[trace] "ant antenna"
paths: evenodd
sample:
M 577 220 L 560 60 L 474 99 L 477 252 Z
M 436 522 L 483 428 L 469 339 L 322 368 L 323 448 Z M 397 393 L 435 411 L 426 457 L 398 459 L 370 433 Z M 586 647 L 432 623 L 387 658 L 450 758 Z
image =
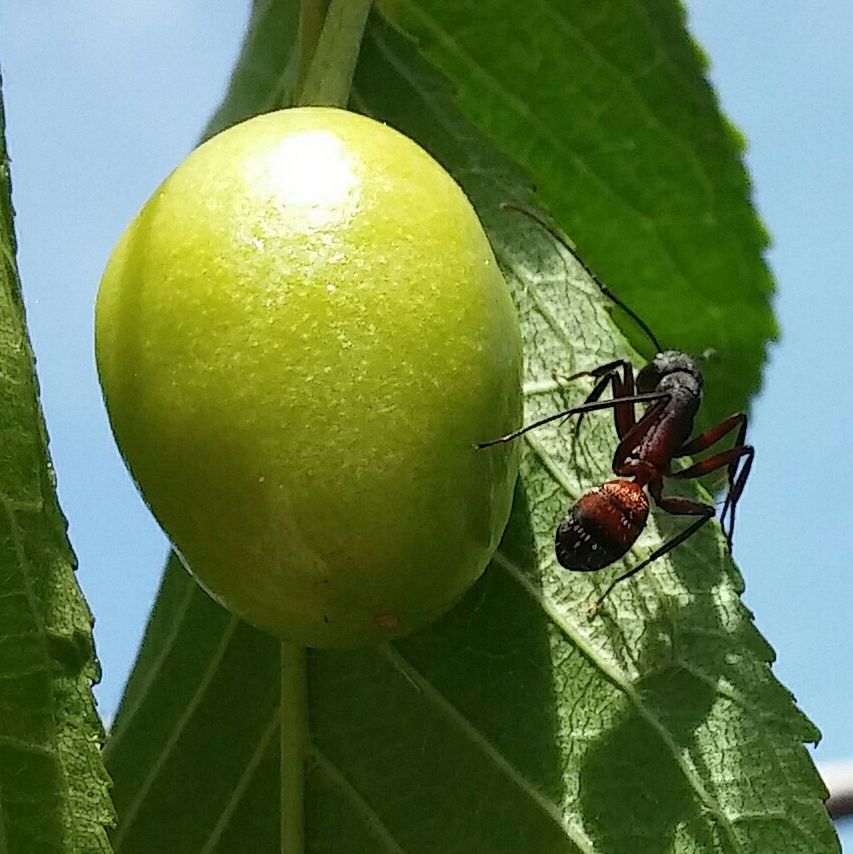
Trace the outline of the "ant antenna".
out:
M 579 263 L 582 268 L 598 287 L 604 296 L 621 308 L 625 313 L 629 315 L 646 334 L 656 349 L 656 353 L 663 353 L 663 348 L 658 340 L 647 324 L 603 283 L 601 279 L 593 272 L 583 259 L 570 244 L 567 238 L 555 226 L 536 210 L 525 205 L 512 202 L 500 202 L 500 208 L 507 210 L 512 210 L 522 214 L 536 222 L 545 230 Z

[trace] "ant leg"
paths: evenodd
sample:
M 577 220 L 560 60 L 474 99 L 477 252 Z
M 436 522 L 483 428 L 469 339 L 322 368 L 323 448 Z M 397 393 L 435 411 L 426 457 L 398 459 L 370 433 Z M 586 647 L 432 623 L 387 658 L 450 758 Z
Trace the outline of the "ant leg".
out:
M 632 364 L 626 360 L 618 360 L 601 366 L 590 373 L 591 375 L 601 377 L 587 398 L 587 402 L 599 399 L 609 381 L 612 386 L 612 397 L 614 401 L 621 401 L 625 404 L 614 406 L 614 419 L 617 436 L 621 441 L 636 422 L 635 406 L 626 399 L 636 396 L 636 391 Z M 579 432 L 584 415 L 580 415 L 576 424 L 575 433 L 576 439 Z M 620 367 L 623 375 L 619 376 Z
M 615 387 L 618 377 L 614 370 L 598 379 L 592 390 L 588 395 L 584 402 L 589 403 L 599 400 L 609 383 Z M 572 456 L 575 466 L 577 466 L 577 456 L 580 438 L 580 433 L 585 413 L 581 413 L 577 418 L 572 431 L 571 450 Z M 614 418 L 618 419 L 617 413 L 619 408 L 614 408 Z M 612 397 L 618 396 L 614 393 Z M 586 372 L 591 375 L 593 372 Z
M 586 377 L 602 378 L 606 376 L 608 377 L 627 364 L 630 368 L 630 363 L 625 360 L 618 359 L 598 366 L 592 369 L 580 371 L 568 376 L 554 372 L 552 375 L 555 380 L 567 384 L 579 378 Z
M 656 560 L 663 556 L 684 542 L 695 533 L 714 516 L 714 507 L 691 499 L 676 497 L 663 497 L 660 493 L 661 489 L 660 482 L 656 484 L 650 484 L 650 492 L 660 508 L 674 515 L 686 515 L 700 517 L 669 541 L 657 549 L 639 564 L 627 572 L 613 580 L 590 608 L 589 615 L 594 616 L 600 606 L 618 584 L 628 579 Z
M 674 456 L 679 457 L 687 456 L 709 448 L 738 426 L 737 436 L 733 447 L 746 447 L 746 429 L 748 421 L 745 412 L 737 412 L 682 446 Z M 726 513 L 731 506 L 731 515 L 734 516 L 734 507 L 746 483 L 746 479 L 752 466 L 753 453 L 744 465 L 747 474 L 738 474 L 738 459 L 733 460 L 729 466 L 728 475 L 729 488 L 726 494 L 726 502 L 720 515 L 720 522 L 725 526 Z M 726 536 L 730 550 L 732 537 L 734 533 L 734 518 L 729 519 L 729 532 Z M 735 485 L 738 480 L 741 484 L 737 496 L 733 496 Z
M 737 503 L 746 484 L 754 459 L 754 449 L 750 446 L 743 446 L 750 449 L 745 462 L 736 479 L 727 494 L 720 519 L 723 526 L 729 551 L 732 552 L 733 536 Z M 727 510 L 728 512 L 728 531 L 725 524 Z
M 729 551 L 732 549 L 732 544 L 736 506 L 744 488 L 751 469 L 754 457 L 754 448 L 749 445 L 740 445 L 699 462 L 682 471 L 670 474 L 674 479 L 697 478 L 723 467 L 728 466 L 729 488 L 720 518 Z M 742 468 L 738 474 L 731 480 L 741 458 L 746 458 Z
M 556 372 L 552 374 L 554 380 L 563 384 L 568 384 L 579 378 L 586 377 L 598 378 L 592 390 L 585 399 L 584 404 L 598 401 L 609 383 L 613 383 L 614 388 L 618 379 L 617 369 L 623 364 L 622 360 L 616 360 L 591 370 L 581 371 L 568 376 L 561 375 Z M 573 442 L 577 441 L 584 414 L 581 414 L 576 423 Z
M 734 445 L 744 445 L 748 419 L 745 413 L 740 412 L 732 415 L 710 428 L 706 431 L 683 445 L 672 457 L 679 457 L 692 455 L 707 449 L 724 437 L 736 427 L 740 428 Z
M 615 427 L 620 443 L 633 428 L 637 422 L 634 404 L 627 404 L 623 407 L 618 408 L 614 411 Z M 622 364 L 623 373 L 618 389 L 614 380 L 613 394 L 614 398 L 618 397 L 626 400 L 636 395 L 635 379 L 632 364 L 624 360 Z
M 633 403 L 628 403 L 625 398 L 633 397 L 637 392 L 634 383 L 634 366 L 625 359 L 619 359 L 586 372 L 590 376 L 600 378 L 586 398 L 585 403 L 591 403 L 599 399 L 609 384 L 612 388 L 612 397 L 614 401 L 623 400 L 624 403 L 613 407 L 613 421 L 616 428 L 616 434 L 621 441 L 637 421 L 637 415 Z M 578 416 L 572 436 L 572 446 L 577 447 L 584 416 L 583 412 Z M 622 376 L 618 376 L 621 368 Z
M 668 392 L 650 392 L 625 398 L 587 403 L 547 416 L 517 430 L 498 438 L 474 445 L 478 449 L 509 442 L 529 431 L 559 419 L 563 419 L 571 415 L 617 407 L 623 404 L 632 403 L 642 403 L 669 400 L 671 396 Z
M 745 446 L 748 419 L 746 413 L 739 412 L 730 416 L 683 446 L 674 457 L 679 457 L 694 454 L 710 447 L 734 429 L 739 428 L 733 447 Z M 728 490 L 720 521 L 726 531 L 726 538 L 730 551 L 733 537 L 735 509 L 737 501 L 744 488 L 752 463 L 754 451 L 744 464 L 742 471 L 738 473 L 739 462 L 737 458 L 730 463 L 727 474 Z M 735 483 L 741 484 L 735 496 Z M 729 513 L 728 526 L 726 526 L 726 517 Z
M 619 359 L 601 365 L 593 369 L 561 377 L 555 373 L 553 377 L 567 383 L 579 378 L 589 376 L 598 380 L 584 402 L 591 403 L 600 399 L 608 385 L 612 385 L 612 396 L 614 400 L 631 396 L 636 393 L 633 370 L 633 365 L 627 360 Z M 617 434 L 620 440 L 635 422 L 636 418 L 633 403 L 614 407 L 614 417 Z M 585 413 L 580 413 L 573 431 L 573 445 L 577 444 Z M 618 376 L 621 368 L 622 377 Z
M 597 377 L 597 381 L 583 403 L 591 403 L 599 400 L 608 385 L 612 385 L 612 396 L 615 428 L 620 441 L 636 423 L 635 405 L 624 400 L 636 394 L 633 366 L 629 361 L 620 359 L 601 365 L 594 369 L 576 374 L 565 379 L 571 380 L 581 376 Z M 575 423 L 572 438 L 572 459 L 575 460 L 579 442 L 580 432 L 585 413 L 580 413 Z M 621 379 L 619 373 L 620 368 L 622 372 Z

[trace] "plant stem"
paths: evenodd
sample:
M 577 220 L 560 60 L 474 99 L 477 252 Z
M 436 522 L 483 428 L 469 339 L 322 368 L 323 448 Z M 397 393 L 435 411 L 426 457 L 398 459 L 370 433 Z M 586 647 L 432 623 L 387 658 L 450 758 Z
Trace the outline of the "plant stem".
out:
M 308 725 L 306 654 L 305 648 L 283 641 L 281 645 L 280 748 L 281 847 L 281 854 L 303 854 L 305 837 L 304 814 L 305 759 Z
M 297 104 L 304 105 L 346 107 L 364 30 L 372 0 L 330 0 L 325 20 L 297 96 Z M 308 28 L 316 26 L 316 19 L 308 15 L 305 8 L 308 2 L 315 7 L 323 0 L 306 0 L 303 9 L 301 45 L 305 45 L 311 35 Z

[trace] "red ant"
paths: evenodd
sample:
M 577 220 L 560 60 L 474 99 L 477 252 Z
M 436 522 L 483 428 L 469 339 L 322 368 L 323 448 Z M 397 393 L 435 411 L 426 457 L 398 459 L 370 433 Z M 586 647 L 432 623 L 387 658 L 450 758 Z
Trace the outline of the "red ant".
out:
M 737 412 L 698 436 L 689 440 L 702 395 L 703 378 L 695 360 L 683 352 L 664 349 L 644 321 L 609 290 L 570 246 L 564 237 L 534 210 L 505 202 L 502 207 L 523 213 L 541 225 L 576 260 L 606 297 L 632 317 L 653 343 L 657 355 L 635 375 L 631 362 L 619 359 L 573 375 L 567 381 L 588 375 L 597 381 L 583 404 L 540 419 L 507 435 L 479 444 L 478 449 L 510 441 L 534 428 L 579 414 L 576 432 L 585 413 L 612 407 L 619 443 L 614 455 L 612 469 L 620 477 L 588 490 L 569 510 L 556 529 L 555 548 L 558 563 L 568 570 L 585 572 L 601 570 L 623 557 L 635 543 L 647 521 L 649 505 L 644 486 L 660 508 L 674 515 L 698 517 L 690 525 L 650 554 L 647 558 L 611 582 L 589 610 L 593 614 L 616 586 L 687 540 L 715 515 L 715 507 L 695 500 L 662 494 L 663 478 L 693 479 L 727 467 L 728 490 L 720 517 L 728 547 L 731 552 L 737 503 L 743 491 L 754 460 L 754 448 L 746 443 L 747 415 Z M 715 454 L 680 471 L 672 472 L 671 461 L 706 450 L 737 428 L 735 446 Z M 634 407 L 637 403 L 649 404 L 638 421 Z M 599 400 L 609 384 L 612 389 L 612 400 Z

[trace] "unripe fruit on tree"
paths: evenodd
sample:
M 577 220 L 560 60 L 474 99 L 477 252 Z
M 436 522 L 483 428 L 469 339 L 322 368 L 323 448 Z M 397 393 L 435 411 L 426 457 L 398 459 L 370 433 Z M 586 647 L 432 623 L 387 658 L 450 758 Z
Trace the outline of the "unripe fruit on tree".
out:
M 103 276 L 96 309 L 96 354 L 102 388 L 117 444 L 146 501 L 193 575 L 218 601 L 248 621 L 294 643 L 321 646 L 353 645 L 387 639 L 427 624 L 451 606 L 483 571 L 507 522 L 517 467 L 517 451 L 511 444 L 477 452 L 473 445 L 517 428 L 521 415 L 521 347 L 516 312 L 471 203 L 446 172 L 412 141 L 374 120 L 336 109 L 298 108 L 259 116 L 218 135 L 193 152 L 158 189 L 121 237 Z

